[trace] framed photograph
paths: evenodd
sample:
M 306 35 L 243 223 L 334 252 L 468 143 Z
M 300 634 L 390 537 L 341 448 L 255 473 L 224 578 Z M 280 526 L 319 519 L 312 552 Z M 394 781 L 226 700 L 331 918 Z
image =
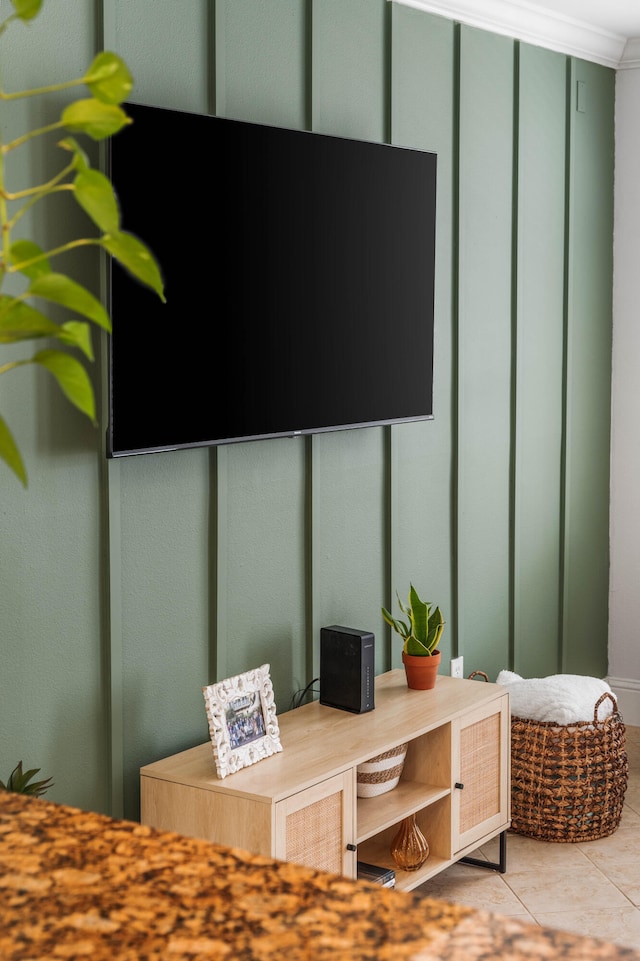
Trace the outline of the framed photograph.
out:
M 256 669 L 202 688 L 218 778 L 223 778 L 282 750 L 269 664 L 265 664 Z

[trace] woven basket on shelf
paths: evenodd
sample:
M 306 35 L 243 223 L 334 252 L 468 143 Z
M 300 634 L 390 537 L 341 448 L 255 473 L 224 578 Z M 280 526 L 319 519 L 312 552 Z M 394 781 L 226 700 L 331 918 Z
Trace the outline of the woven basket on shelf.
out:
M 406 742 L 388 751 L 371 758 L 357 767 L 357 796 L 364 798 L 377 796 L 391 790 L 397 786 L 403 769 L 408 746 Z
M 565 725 L 511 716 L 511 829 L 516 833 L 547 841 L 574 842 L 593 840 L 612 834 L 619 826 L 628 779 L 628 761 L 625 748 L 625 728 L 614 696 L 606 691 L 595 704 L 593 721 L 583 721 Z M 613 713 L 602 720 L 598 720 L 598 708 L 608 697 L 613 701 Z

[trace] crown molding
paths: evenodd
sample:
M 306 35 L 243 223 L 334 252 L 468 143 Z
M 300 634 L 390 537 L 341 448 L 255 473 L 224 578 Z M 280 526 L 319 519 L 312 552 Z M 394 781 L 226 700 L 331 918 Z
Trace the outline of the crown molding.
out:
M 545 11 L 523 0 L 438 0 L 390 0 L 398 4 L 412 7 L 472 26 L 613 68 L 640 67 L 640 39 L 628 40 L 623 36 L 598 29 L 587 23 L 564 16 L 551 10 Z
M 640 38 L 628 39 L 624 51 L 623 56 L 619 65 L 619 69 L 640 69 Z

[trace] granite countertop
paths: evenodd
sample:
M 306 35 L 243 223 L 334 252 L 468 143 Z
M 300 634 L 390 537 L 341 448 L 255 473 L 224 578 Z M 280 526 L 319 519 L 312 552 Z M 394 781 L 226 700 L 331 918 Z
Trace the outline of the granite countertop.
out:
M 640 961 L 640 952 L 547 929 L 406 892 L 401 892 L 285 863 L 46 801 L 0 791 L 0 958 L 4 961 L 200 961 L 268 961 L 281 957 L 291 961 L 432 961 L 478 961 L 482 959 L 596 961 Z

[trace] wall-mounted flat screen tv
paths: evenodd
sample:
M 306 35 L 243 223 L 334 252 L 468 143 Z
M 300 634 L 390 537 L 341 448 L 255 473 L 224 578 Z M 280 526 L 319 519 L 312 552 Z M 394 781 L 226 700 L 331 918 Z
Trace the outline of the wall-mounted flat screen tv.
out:
M 436 160 L 433 152 L 143 105 L 127 104 L 133 123 L 110 140 L 108 167 L 122 209 L 122 228 L 142 238 L 158 259 L 165 282 L 166 305 L 115 263 L 110 266 L 109 305 L 113 326 L 109 360 L 107 455 L 111 457 L 422 420 L 432 418 Z

